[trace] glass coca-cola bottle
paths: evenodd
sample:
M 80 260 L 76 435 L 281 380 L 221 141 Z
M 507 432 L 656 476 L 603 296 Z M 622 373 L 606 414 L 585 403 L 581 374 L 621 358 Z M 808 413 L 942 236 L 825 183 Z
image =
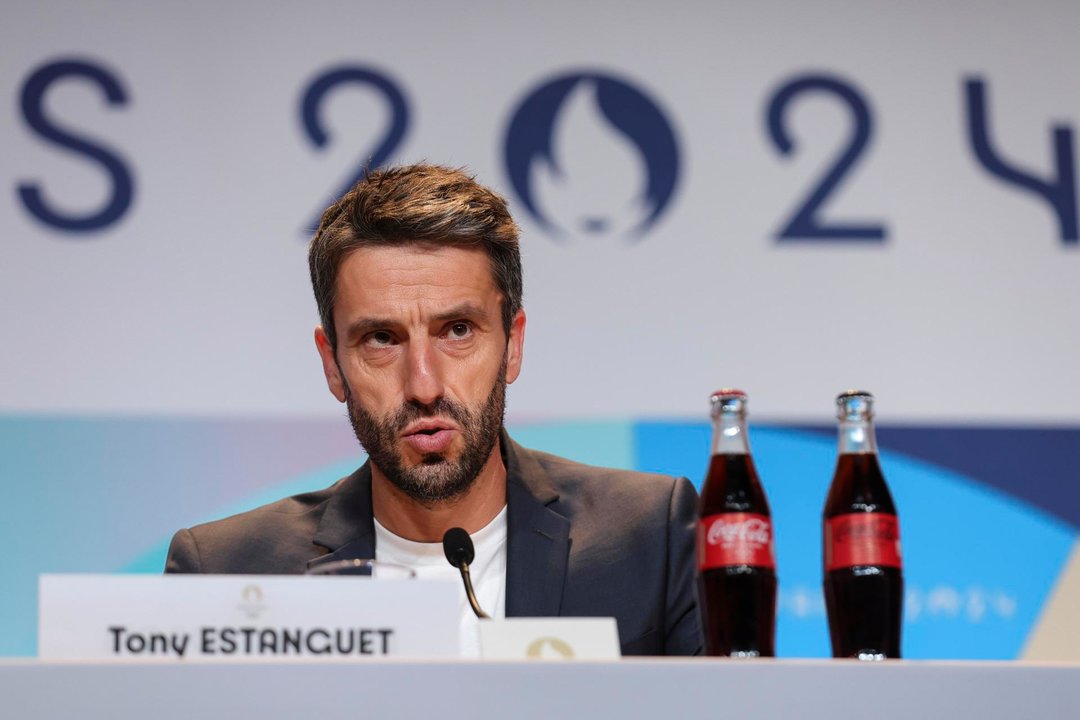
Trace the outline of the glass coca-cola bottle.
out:
M 750 454 L 747 432 L 747 395 L 739 390 L 723 389 L 711 395 L 711 412 L 714 425 L 711 461 L 700 499 L 697 538 L 698 588 L 707 655 L 741 657 L 774 656 L 776 593 L 775 555 L 770 510 Z
M 850 391 L 838 395 L 839 457 L 824 509 L 824 590 L 833 655 L 871 660 L 900 657 L 900 645 L 903 585 L 898 519 L 894 503 L 879 466 L 873 423 L 873 396 L 868 392 Z

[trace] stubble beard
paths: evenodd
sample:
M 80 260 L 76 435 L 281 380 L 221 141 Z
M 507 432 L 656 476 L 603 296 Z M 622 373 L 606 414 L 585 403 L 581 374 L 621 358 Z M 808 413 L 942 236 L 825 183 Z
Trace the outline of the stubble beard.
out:
M 474 408 L 442 397 L 430 405 L 408 403 L 381 418 L 375 417 L 354 397 L 346 381 L 345 396 L 349 418 L 357 438 L 373 462 L 392 484 L 412 499 L 426 506 L 449 502 L 463 495 L 474 484 L 496 445 L 504 421 L 507 359 L 505 355 L 487 398 Z M 442 453 L 428 453 L 414 466 L 408 468 L 398 447 L 401 431 L 415 420 L 440 416 L 452 418 L 461 430 L 465 445 L 455 460 Z

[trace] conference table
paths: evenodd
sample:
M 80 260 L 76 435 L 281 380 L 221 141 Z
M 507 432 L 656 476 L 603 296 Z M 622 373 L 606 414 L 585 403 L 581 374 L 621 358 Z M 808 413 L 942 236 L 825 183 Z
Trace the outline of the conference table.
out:
M 808 719 L 871 718 L 875 720 L 945 718 L 1080 719 L 1080 664 L 1003 662 L 890 661 L 877 663 L 827 660 L 739 660 L 704 658 L 628 658 L 618 661 L 468 661 L 375 660 L 288 662 L 63 662 L 13 659 L 0 660 L 0 718 L 89 718 L 173 720 L 209 717 L 248 718 L 496 718 L 517 720 L 559 718 L 799 718 Z

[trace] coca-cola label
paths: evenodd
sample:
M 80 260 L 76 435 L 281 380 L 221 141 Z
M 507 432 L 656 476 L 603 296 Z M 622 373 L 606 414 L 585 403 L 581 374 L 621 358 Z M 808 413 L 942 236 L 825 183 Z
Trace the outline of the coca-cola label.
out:
M 826 520 L 824 528 L 824 562 L 826 571 L 861 565 L 889 566 L 898 568 L 902 567 L 898 519 L 895 515 L 880 513 L 853 513 L 835 516 Z
M 721 513 L 702 517 L 698 523 L 697 550 L 699 570 L 736 565 L 748 565 L 775 569 L 775 558 L 771 520 L 768 516 L 752 513 Z

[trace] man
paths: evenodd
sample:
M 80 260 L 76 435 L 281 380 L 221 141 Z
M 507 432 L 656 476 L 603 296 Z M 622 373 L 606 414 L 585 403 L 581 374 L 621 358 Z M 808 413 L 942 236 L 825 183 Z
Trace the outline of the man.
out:
M 427 164 L 374 171 L 324 213 L 309 252 L 310 273 L 321 320 L 314 337 L 331 394 L 346 405 L 353 429 L 370 458 L 359 470 L 324 491 L 294 497 L 236 516 L 176 533 L 170 548 L 166 572 L 243 573 L 302 573 L 336 559 L 368 558 L 408 565 L 423 575 L 457 574 L 442 556 L 441 540 L 447 528 L 461 527 L 472 535 L 477 550 L 472 570 L 481 606 L 492 616 L 615 616 L 623 654 L 698 654 L 702 648 L 694 589 L 692 532 L 696 495 L 687 480 L 589 467 L 518 446 L 503 430 L 505 390 L 520 374 L 526 322 L 517 229 L 502 199 L 461 172 Z M 462 596 L 464 624 L 473 621 Z

